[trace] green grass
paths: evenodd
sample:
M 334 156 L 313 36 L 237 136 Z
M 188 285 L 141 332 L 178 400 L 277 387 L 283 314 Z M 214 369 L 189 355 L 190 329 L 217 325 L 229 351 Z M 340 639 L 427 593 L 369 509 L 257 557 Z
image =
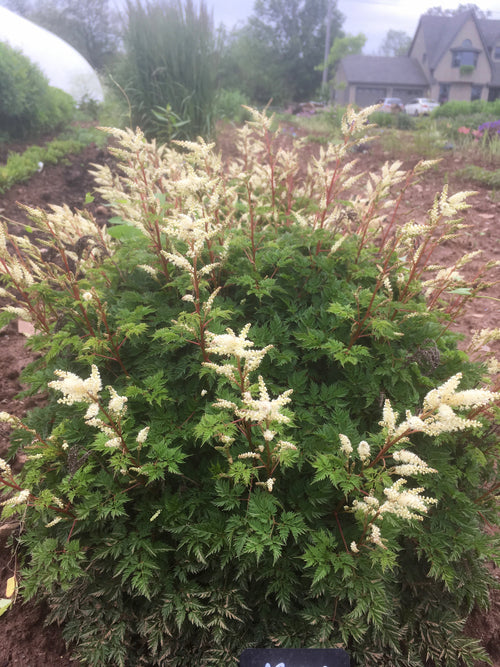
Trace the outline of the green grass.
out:
M 485 168 L 473 165 L 470 165 L 457 171 L 456 175 L 469 183 L 474 183 L 486 187 L 494 189 L 500 189 L 500 170 L 489 170 Z
M 54 165 L 65 161 L 68 155 L 78 154 L 88 145 L 92 143 L 103 146 L 107 143 L 106 135 L 93 126 L 87 127 L 76 125 L 68 129 L 57 138 L 42 146 L 32 145 L 22 152 L 9 152 L 6 163 L 0 166 L 0 193 L 4 193 L 16 183 L 27 180 L 40 169 L 40 163 Z
M 326 138 L 341 137 L 340 124 L 342 116 L 345 111 L 345 107 L 336 107 L 331 109 L 318 112 L 310 116 L 304 116 L 289 114 L 279 114 L 279 120 L 289 123 L 302 130 L 305 130 L 313 136 L 324 135 Z

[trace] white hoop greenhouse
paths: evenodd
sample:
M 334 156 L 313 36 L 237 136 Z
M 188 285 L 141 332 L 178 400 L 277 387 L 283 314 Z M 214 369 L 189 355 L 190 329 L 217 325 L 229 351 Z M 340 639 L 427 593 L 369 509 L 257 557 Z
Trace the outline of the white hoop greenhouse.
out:
M 66 42 L 54 34 L 24 18 L 19 16 L 3 7 L 0 7 L 0 42 L 4 42 L 19 50 L 39 67 L 48 80 L 50 85 L 61 89 L 72 95 L 77 102 L 87 99 L 102 101 L 104 97 L 102 88 L 96 73 L 84 57 Z

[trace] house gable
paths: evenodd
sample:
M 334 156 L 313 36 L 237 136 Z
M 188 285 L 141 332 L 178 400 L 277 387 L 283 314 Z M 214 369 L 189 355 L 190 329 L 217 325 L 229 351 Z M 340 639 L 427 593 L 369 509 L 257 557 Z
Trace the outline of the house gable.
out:
M 445 35 L 442 48 L 436 52 L 432 74 L 434 80 L 452 85 L 456 84 L 467 89 L 467 95 L 471 85 L 482 87 L 488 85 L 492 74 L 488 50 L 473 12 L 467 12 L 458 16 L 456 21 L 450 23 L 449 30 Z
M 408 53 L 408 57 L 416 59 L 420 64 L 427 78 L 430 78 L 431 74 L 429 66 L 429 46 L 422 23 L 422 16 L 418 25 Z

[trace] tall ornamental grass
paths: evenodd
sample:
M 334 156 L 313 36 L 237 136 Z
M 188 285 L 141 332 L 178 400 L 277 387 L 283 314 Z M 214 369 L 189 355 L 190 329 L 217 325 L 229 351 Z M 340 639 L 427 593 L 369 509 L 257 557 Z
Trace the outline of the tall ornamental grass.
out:
M 141 131 L 108 130 L 115 139 L 116 169 L 95 167 L 97 187 L 114 216 L 107 227 L 98 226 L 90 214 L 57 207 L 49 212 L 27 207 L 33 225 L 21 236 L 0 233 L 2 296 L 10 299 L 0 323 L 17 316 L 34 324 L 30 345 L 38 354 L 23 379 L 47 400 L 23 420 L 3 412 L 0 419 L 12 426 L 12 449 L 27 456 L 22 472 L 15 475 L 7 461 L 0 461 L 4 518 L 17 517 L 15 575 L 24 598 L 45 599 L 76 657 L 93 666 L 235 666 L 243 649 L 256 646 L 345 647 L 355 667 L 459 667 L 487 657 L 478 642 L 463 635 L 465 619 L 475 606 L 487 607 L 492 578 L 486 565 L 495 555 L 494 532 L 483 527 L 498 524 L 498 362 L 484 357 L 478 362 L 460 350 L 448 327 L 485 283 L 483 271 L 466 281 L 462 270 L 474 253 L 445 266 L 434 260 L 437 247 L 460 232 L 468 193 L 438 192 L 430 210 L 416 222 L 398 212 L 407 191 L 433 163 L 424 161 L 404 172 L 401 163 L 383 164 L 377 172 L 354 175 L 353 148 L 366 141 L 368 109 L 356 114 L 349 108 L 342 124 L 343 142 L 330 145 L 305 167 L 299 151 L 281 149 L 270 118 L 256 111 L 238 136 L 239 156 L 224 167 L 212 144 L 200 140 L 166 148 L 147 141 Z M 484 331 L 475 337 L 471 349 L 480 350 L 500 333 Z
M 203 1 L 197 7 L 192 0 L 171 0 L 167 3 L 155 2 L 129 2 L 127 6 L 128 22 L 124 38 L 125 54 L 116 77 L 126 94 L 131 106 L 132 125 L 140 125 L 148 138 L 154 137 L 163 142 L 171 139 L 201 136 L 208 137 L 213 133 L 216 97 L 217 51 L 212 17 Z

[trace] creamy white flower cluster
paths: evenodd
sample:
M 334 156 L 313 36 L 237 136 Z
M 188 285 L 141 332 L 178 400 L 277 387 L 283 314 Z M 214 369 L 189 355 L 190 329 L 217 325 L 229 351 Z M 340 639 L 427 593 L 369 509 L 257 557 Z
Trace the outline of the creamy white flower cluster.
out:
M 239 417 L 251 422 L 268 426 L 273 423 L 286 423 L 290 422 L 290 418 L 281 412 L 282 408 L 291 401 L 290 396 L 293 390 L 287 390 L 274 399 L 270 399 L 264 380 L 260 375 L 258 379 L 259 385 L 259 399 L 253 398 L 250 391 L 243 392 L 242 399 L 242 405 L 238 406 L 234 402 L 223 399 L 219 399 L 213 404 L 217 407 L 224 409 L 231 409 Z
M 4 474 L 10 477 L 12 476 L 12 471 L 10 466 L 5 460 L 0 458 L 0 477 L 3 473 Z
M 457 373 L 439 387 L 430 391 L 426 396 L 423 404 L 424 410 L 433 409 L 445 405 L 457 408 L 475 408 L 489 404 L 500 399 L 500 394 L 483 389 L 475 389 L 460 391 L 456 391 L 462 377 L 462 373 Z
M 418 415 L 413 415 L 410 411 L 406 411 L 405 419 L 396 427 L 398 413 L 393 410 L 389 400 L 384 401 L 383 418 L 380 425 L 387 429 L 388 438 L 401 441 L 407 441 L 406 435 L 412 432 L 421 432 L 434 436 L 444 433 L 462 430 L 481 426 L 480 422 L 462 417 L 455 413 L 453 409 L 470 409 L 485 406 L 499 400 L 500 394 L 483 389 L 456 391 L 462 377 L 462 373 L 457 373 L 439 387 L 430 391 L 424 399 L 422 412 Z
M 353 447 L 351 441 L 347 436 L 343 434 L 339 434 L 339 439 L 341 443 L 340 451 L 349 458 L 353 451 Z M 358 445 L 357 450 L 358 455 L 360 459 L 363 463 L 369 459 L 370 455 L 370 447 L 369 443 L 364 440 L 361 440 Z
M 372 522 L 369 526 L 369 531 L 370 531 L 366 537 L 366 541 L 374 544 L 383 548 L 386 548 L 383 542 L 381 535 L 381 530 L 379 526 Z M 350 548 L 353 553 L 359 553 L 359 549 L 358 545 L 355 541 L 351 541 Z
M 60 370 L 55 370 L 55 375 L 62 379 L 49 382 L 48 386 L 63 393 L 64 397 L 57 400 L 62 404 L 70 405 L 81 402 L 86 403 L 95 403 L 102 388 L 101 380 L 98 368 L 94 365 L 91 366 L 91 375 L 86 380 L 71 372 Z
M 392 486 L 384 489 L 384 493 L 387 499 L 385 502 L 381 503 L 377 498 L 372 495 L 368 495 L 359 501 L 355 500 L 352 505 L 352 512 L 360 511 L 367 516 L 372 517 L 378 517 L 384 514 L 392 514 L 405 519 L 412 519 L 423 520 L 422 514 L 427 513 L 430 506 L 438 502 L 436 499 L 420 495 L 426 490 L 422 487 L 410 489 L 402 489 L 408 480 L 400 478 Z
M 366 131 L 367 127 L 373 127 L 366 124 L 370 115 L 379 109 L 379 105 L 373 105 L 357 111 L 353 106 L 348 106 L 341 122 L 341 130 L 343 135 L 347 135 L 354 132 Z
M 393 410 L 389 400 L 385 401 L 381 424 L 386 430 L 386 444 L 408 441 L 408 435 L 413 432 L 421 432 L 433 435 L 482 425 L 478 421 L 461 417 L 454 412 L 454 408 L 461 409 L 472 409 L 488 405 L 500 399 L 500 394 L 481 389 L 457 391 L 463 374 L 457 373 L 440 386 L 430 391 L 424 398 L 422 411 L 418 416 L 406 411 L 406 418 L 397 426 L 398 413 Z M 424 488 L 405 489 L 406 477 L 438 472 L 415 454 L 405 449 L 391 453 L 396 465 L 388 469 L 388 474 L 401 476 L 391 486 L 384 489 L 385 501 L 381 502 L 372 493 L 359 500 L 354 500 L 351 507 L 345 506 L 347 511 L 360 512 L 371 520 L 370 526 L 371 532 L 366 540 L 384 547 L 380 534 L 380 528 L 373 523 L 384 514 L 392 514 L 401 518 L 421 520 L 431 505 L 436 504 L 438 500 L 422 495 Z M 342 433 L 339 437 L 341 444 L 340 450 L 349 457 L 353 450 L 352 446 L 348 438 Z M 359 553 L 359 547 L 356 542 L 351 542 L 351 552 Z M 364 448 L 363 440 L 357 448 L 361 458 L 360 448 Z
M 446 267 L 438 270 L 434 277 L 428 280 L 422 282 L 422 288 L 426 297 L 429 298 L 437 289 L 441 292 L 448 292 L 452 289 L 463 286 L 467 286 L 468 283 L 467 278 L 454 267 Z
M 452 195 L 448 196 L 448 187 L 446 184 L 443 189 L 440 197 L 436 199 L 435 203 L 431 211 L 431 219 L 442 216 L 446 218 L 451 218 L 464 210 L 470 208 L 470 204 L 467 204 L 466 199 L 475 194 L 474 191 L 465 191 L 456 193 Z
M 47 248 L 31 242 L 27 236 L 17 236 L 9 233 L 4 223 L 0 223 L 0 274 L 7 277 L 7 285 L 12 289 L 28 288 L 34 284 L 66 276 L 69 270 L 69 265 L 74 265 L 80 273 L 84 273 L 87 265 L 91 265 L 101 261 L 103 254 L 110 254 L 114 243 L 107 233 L 105 227 L 98 226 L 91 216 L 85 216 L 77 212 L 73 213 L 68 206 L 51 206 L 52 212 L 23 205 L 24 209 L 36 227 L 41 230 L 50 240 L 45 242 L 46 246 L 56 250 L 58 256 L 62 258 L 62 262 L 48 261 Z M 33 321 L 28 309 L 9 307 L 4 309 L 18 315 L 23 321 Z M 86 241 L 80 253 L 75 252 L 76 244 Z M 19 304 L 27 306 L 27 302 L 16 299 Z M 9 248 L 5 242 L 8 237 L 10 241 Z M 4 297 L 8 293 L 3 291 Z
M 0 413 L 0 422 L 5 422 L 13 425 L 18 423 L 20 419 L 4 411 L 3 411 L 1 412 Z
M 426 462 L 412 452 L 403 449 L 393 453 L 392 457 L 399 465 L 394 466 L 389 472 L 404 477 L 421 474 L 437 473 L 437 469 L 430 468 Z
M 144 428 L 140 430 L 136 438 L 136 441 L 141 445 L 145 443 L 147 439 L 149 433 L 150 427 L 144 427 Z
M 389 474 L 393 474 L 405 477 L 421 474 L 437 473 L 437 470 L 430 468 L 426 462 L 412 452 L 403 449 L 393 453 L 392 457 L 398 464 L 388 470 Z M 362 440 L 357 447 L 357 452 L 360 460 L 364 464 L 370 457 L 370 446 L 366 441 Z M 341 443 L 340 451 L 349 458 L 353 451 L 353 447 L 349 438 L 343 434 L 339 434 L 339 439 Z
M 290 422 L 290 417 L 283 413 L 283 408 L 291 401 L 290 397 L 292 390 L 285 391 L 276 398 L 271 398 L 262 375 L 258 377 L 258 398 L 253 396 L 249 374 L 258 367 L 271 345 L 261 349 L 254 349 L 254 343 L 247 338 L 251 324 L 247 324 L 237 336 L 231 328 L 226 329 L 226 333 L 218 335 L 208 332 L 207 338 L 209 342 L 207 352 L 228 358 L 228 363 L 218 364 L 205 361 L 204 366 L 227 378 L 238 388 L 240 395 L 238 403 L 230 400 L 219 398 L 212 404 L 217 408 L 231 411 L 240 420 L 251 426 L 256 426 L 263 440 L 260 444 L 253 439 L 251 449 L 238 455 L 239 460 L 252 460 L 258 462 L 260 468 L 267 468 L 269 472 L 274 469 L 278 462 L 283 460 L 285 452 L 297 449 L 296 445 L 286 440 L 276 438 L 279 428 L 272 428 Z M 220 432 L 219 437 L 229 462 L 232 463 L 232 457 L 229 450 L 234 441 L 233 437 Z M 272 491 L 275 479 L 270 477 L 264 481 L 255 483 Z
M 225 334 L 214 334 L 207 331 L 207 337 L 208 341 L 207 352 L 215 354 L 231 359 L 236 359 L 236 365 L 231 363 L 219 364 L 211 362 L 205 362 L 203 365 L 213 370 L 220 375 L 224 376 L 236 383 L 241 382 L 241 377 L 237 377 L 242 373 L 245 390 L 249 385 L 249 373 L 258 368 L 264 356 L 273 346 L 269 345 L 262 349 L 254 349 L 254 342 L 246 338 L 252 324 L 247 324 L 237 336 L 231 328 L 227 328 Z M 243 361 L 243 368 L 240 367 L 240 361 Z
M 178 268 L 187 272 L 188 274 L 193 275 L 194 271 L 194 267 L 183 254 L 179 253 L 169 252 L 162 250 L 162 255 L 172 264 Z
M 86 424 L 97 428 L 110 437 L 105 446 L 112 448 L 118 448 L 121 444 L 121 438 L 117 432 L 117 426 L 112 421 L 106 422 L 98 416 L 101 406 L 99 393 L 102 389 L 102 383 L 98 368 L 92 364 L 90 378 L 83 379 L 71 372 L 56 370 L 55 374 L 62 379 L 50 382 L 48 386 L 61 392 L 65 395 L 57 402 L 71 406 L 75 403 L 84 403 L 89 405 L 84 417 Z M 110 396 L 106 411 L 111 420 L 120 420 L 126 412 L 127 398 L 118 394 L 113 387 L 107 386 Z M 145 439 L 137 442 L 144 442 L 147 436 L 147 430 L 143 429 L 139 434 Z
M 196 142 L 175 142 L 182 150 L 157 145 L 153 142 L 148 142 L 141 131 L 119 130 L 112 128 L 103 128 L 117 139 L 118 147 L 109 148 L 120 160 L 120 175 L 112 173 L 108 166 L 97 166 L 94 174 L 98 184 L 97 190 L 110 205 L 115 213 L 133 225 L 152 241 L 151 246 L 156 254 L 161 256 L 163 267 L 165 258 L 169 264 L 188 272 L 194 282 L 211 272 L 224 258 L 224 250 L 219 249 L 227 242 L 225 230 L 233 224 L 233 217 L 229 214 L 237 199 L 236 186 L 232 186 L 227 182 L 220 157 L 214 150 L 215 144 L 206 142 L 201 138 Z M 140 268 L 154 276 L 158 275 L 158 266 L 143 263 Z M 211 249 L 209 264 L 202 266 L 202 253 L 209 245 Z M 217 236 L 217 243 L 212 243 Z
M 469 347 L 470 351 L 479 351 L 484 346 L 494 341 L 500 340 L 500 328 L 493 329 L 483 329 L 479 331 L 475 331 L 470 342 Z
M 102 129 L 117 139 L 109 150 L 120 162 L 120 174 L 113 173 L 108 165 L 95 165 L 95 169 L 91 172 L 98 186 L 96 190 L 110 205 L 114 214 L 121 217 L 147 236 L 151 216 L 161 217 L 164 205 L 158 194 L 166 192 L 170 179 L 174 179 L 182 159 L 180 153 L 165 146 L 157 146 L 155 141 L 148 142 L 140 129 L 133 130 L 104 127 Z
M 4 506 L 14 506 L 26 503 L 30 497 L 31 493 L 29 489 L 22 489 L 19 493 L 12 497 L 4 501 L 0 504 Z
M 100 246 L 110 252 L 116 242 L 108 234 L 105 226 L 98 225 L 89 212 L 82 213 L 78 211 L 73 212 L 69 206 L 65 204 L 61 206 L 50 205 L 50 212 L 40 208 L 36 208 L 23 205 L 23 207 L 33 222 L 40 228 L 69 246 L 73 245 L 78 242 L 81 238 L 86 237 L 98 241 Z M 95 256 L 95 246 L 93 246 L 89 255 Z

